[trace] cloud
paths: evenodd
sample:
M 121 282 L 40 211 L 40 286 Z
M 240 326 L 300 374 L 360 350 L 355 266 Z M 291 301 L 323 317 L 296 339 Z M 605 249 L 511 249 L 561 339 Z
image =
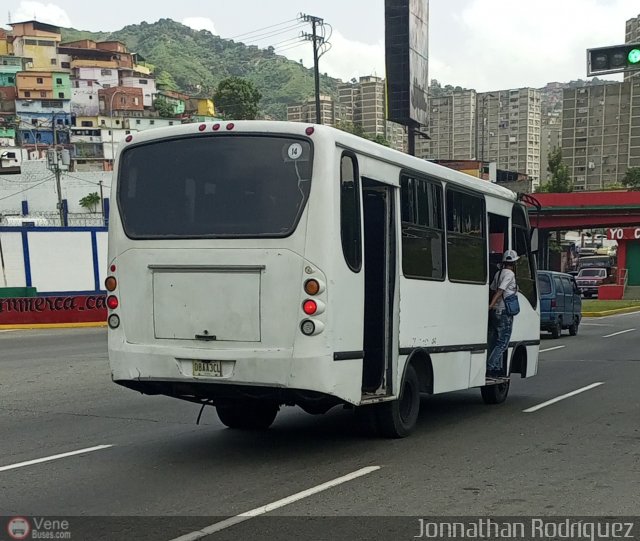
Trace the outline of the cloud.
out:
M 41 22 L 63 27 L 70 27 L 72 26 L 70 17 L 64 9 L 52 3 L 45 4 L 40 2 L 32 1 L 22 1 L 15 12 L 11 12 L 12 20 L 16 22 L 31 20 L 36 20 Z
M 182 24 L 191 28 L 195 30 L 207 30 L 214 35 L 218 35 L 214 23 L 211 18 L 203 17 L 187 17 L 182 20 Z
M 531 86 L 543 86 L 546 82 L 586 78 L 586 48 L 624 43 L 624 22 L 638 12 L 637 0 L 538 0 L 534 3 L 509 0 L 472 0 L 470 4 L 455 20 L 451 38 L 432 44 L 442 62 L 449 68 L 446 76 L 437 74 L 435 64 L 431 75 L 444 82 L 485 90 Z M 431 24 L 438 24 L 432 19 Z

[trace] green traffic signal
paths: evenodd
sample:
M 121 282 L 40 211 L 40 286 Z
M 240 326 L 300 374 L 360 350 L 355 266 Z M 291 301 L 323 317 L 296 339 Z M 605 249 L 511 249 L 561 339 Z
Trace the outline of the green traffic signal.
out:
M 636 64 L 640 63 L 640 50 L 639 48 L 635 48 L 628 52 L 628 60 L 630 64 Z

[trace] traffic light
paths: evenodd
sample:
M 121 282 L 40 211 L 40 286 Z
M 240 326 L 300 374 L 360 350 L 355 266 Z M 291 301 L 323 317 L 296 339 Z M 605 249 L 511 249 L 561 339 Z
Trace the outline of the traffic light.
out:
M 640 43 L 636 43 L 590 49 L 587 50 L 587 75 L 590 76 L 614 73 L 618 73 L 640 69 Z

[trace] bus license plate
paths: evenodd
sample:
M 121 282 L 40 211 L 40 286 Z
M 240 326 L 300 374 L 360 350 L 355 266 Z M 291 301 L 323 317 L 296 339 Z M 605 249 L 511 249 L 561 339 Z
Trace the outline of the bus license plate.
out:
M 209 362 L 197 361 L 192 361 L 193 365 L 193 376 L 220 377 L 222 377 L 222 365 L 221 361 L 213 361 Z

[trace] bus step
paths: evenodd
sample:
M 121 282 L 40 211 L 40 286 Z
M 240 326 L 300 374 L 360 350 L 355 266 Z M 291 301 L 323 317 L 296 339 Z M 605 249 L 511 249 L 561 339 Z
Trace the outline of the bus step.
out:
M 495 385 L 509 382 L 511 378 L 507 377 L 488 377 L 487 375 L 486 380 L 486 385 Z

